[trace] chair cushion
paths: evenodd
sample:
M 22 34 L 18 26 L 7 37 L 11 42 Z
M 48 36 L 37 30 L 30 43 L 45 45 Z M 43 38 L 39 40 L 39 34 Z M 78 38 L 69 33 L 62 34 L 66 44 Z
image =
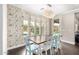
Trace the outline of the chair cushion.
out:
M 26 46 L 26 49 L 29 51 L 33 51 L 39 48 L 39 45 L 33 44 L 29 46 Z

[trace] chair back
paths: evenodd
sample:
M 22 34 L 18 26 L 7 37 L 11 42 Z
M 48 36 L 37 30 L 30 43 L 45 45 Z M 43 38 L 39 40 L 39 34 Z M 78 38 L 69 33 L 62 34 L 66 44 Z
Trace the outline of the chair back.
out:
M 60 33 L 53 33 L 51 41 L 52 45 L 51 43 L 52 47 L 56 48 L 59 48 L 60 44 Z

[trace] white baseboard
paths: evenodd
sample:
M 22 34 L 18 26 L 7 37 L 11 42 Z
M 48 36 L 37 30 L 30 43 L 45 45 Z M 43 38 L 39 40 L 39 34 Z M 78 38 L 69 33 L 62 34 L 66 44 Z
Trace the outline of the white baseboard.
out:
M 75 45 L 75 42 L 65 41 L 67 40 L 60 40 L 63 42 Z
M 25 44 L 21 44 L 21 45 L 14 46 L 7 49 L 8 50 L 14 49 L 17 48 L 24 46 L 25 46 Z

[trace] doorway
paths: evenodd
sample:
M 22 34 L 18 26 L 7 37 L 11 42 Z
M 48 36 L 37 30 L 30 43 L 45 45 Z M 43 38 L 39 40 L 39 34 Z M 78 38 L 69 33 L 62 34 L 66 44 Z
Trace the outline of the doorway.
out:
M 75 21 L 75 44 L 78 45 L 79 45 L 79 12 L 76 12 L 75 15 L 76 20 Z

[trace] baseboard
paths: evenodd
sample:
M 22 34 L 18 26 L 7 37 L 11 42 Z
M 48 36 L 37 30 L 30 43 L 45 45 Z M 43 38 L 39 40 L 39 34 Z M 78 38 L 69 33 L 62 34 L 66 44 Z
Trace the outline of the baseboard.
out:
M 75 42 L 65 41 L 67 40 L 60 40 L 63 42 L 75 45 Z
M 17 48 L 24 46 L 25 46 L 25 44 L 21 44 L 21 45 L 14 46 L 7 49 L 8 50 L 14 49 Z

